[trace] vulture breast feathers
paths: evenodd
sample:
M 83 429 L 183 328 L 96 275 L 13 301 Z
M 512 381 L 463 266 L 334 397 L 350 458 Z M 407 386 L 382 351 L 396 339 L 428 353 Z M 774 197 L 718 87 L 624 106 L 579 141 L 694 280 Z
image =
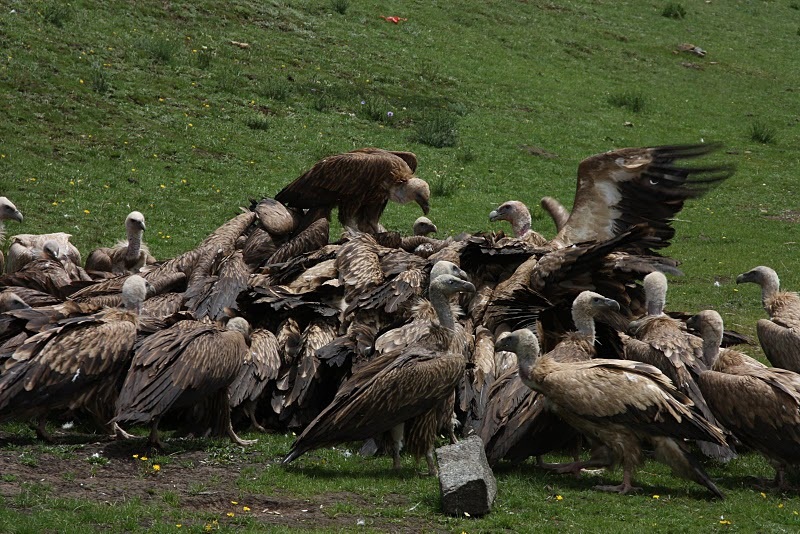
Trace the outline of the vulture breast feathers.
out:
M 707 155 L 720 147 L 712 144 L 698 144 L 636 148 L 627 148 L 591 156 L 580 163 L 575 198 L 571 213 L 555 240 L 566 245 L 579 242 L 607 240 L 637 224 L 645 223 L 654 229 L 663 246 L 667 246 L 675 231 L 670 224 L 672 219 L 682 208 L 685 200 L 703 195 L 713 184 L 732 176 L 734 168 L 728 165 L 679 165 L 683 161 Z
M 277 194 L 274 199 L 288 206 L 308 209 L 339 206 L 339 218 L 343 225 L 374 233 L 379 231 L 378 221 L 389 200 L 402 203 L 413 201 L 419 204 L 424 213 L 428 214 L 430 193 L 428 184 L 414 175 L 417 163 L 416 156 L 409 152 L 392 152 L 376 148 L 363 148 L 357 150 L 328 157 L 320 161 Z

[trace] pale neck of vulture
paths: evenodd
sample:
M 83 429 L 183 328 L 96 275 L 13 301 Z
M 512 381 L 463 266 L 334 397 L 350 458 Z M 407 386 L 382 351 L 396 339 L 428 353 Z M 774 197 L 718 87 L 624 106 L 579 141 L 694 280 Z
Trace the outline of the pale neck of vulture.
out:
M 125 255 L 126 259 L 133 260 L 137 259 L 140 255 L 144 230 L 146 229 L 144 217 L 140 212 L 133 212 L 126 218 L 127 249 Z
M 658 316 L 664 314 L 664 310 L 667 290 L 667 280 L 665 275 L 659 271 L 655 271 L 646 275 L 643 281 L 646 299 L 647 314 L 650 316 Z
M 532 221 L 531 215 L 527 206 L 523 203 L 519 201 L 507 201 L 495 210 L 490 213 L 490 221 L 502 220 L 506 220 L 511 224 L 514 237 L 521 238 L 531 231 Z
M 589 291 L 584 291 L 573 301 L 572 312 L 572 316 L 577 332 L 587 339 L 587 341 L 594 345 L 595 337 L 595 316 L 604 311 L 611 310 L 619 311 L 619 305 L 615 300 L 606 298 L 597 293 Z
M 776 272 L 771 268 L 764 266 L 760 266 L 738 276 L 735 282 L 740 283 L 750 282 L 758 284 L 761 288 L 762 292 L 762 305 L 766 310 L 769 305 L 769 301 L 779 292 L 780 286 L 780 281 Z
M 530 380 L 533 368 L 536 366 L 537 360 L 540 354 L 540 347 L 536 335 L 531 331 L 527 329 L 520 329 L 509 334 L 505 337 L 499 340 L 495 347 L 496 350 L 507 350 L 515 353 L 517 357 L 520 377 L 526 380 Z
M 428 293 L 429 293 L 429 299 L 437 315 L 440 325 L 450 331 L 455 331 L 455 319 L 450 304 L 449 300 L 452 295 L 461 292 L 474 292 L 475 288 L 471 283 L 455 276 L 449 274 L 445 274 L 437 277 L 430 282 Z
M 147 292 L 150 285 L 143 277 L 136 275 L 131 275 L 124 283 L 122 289 L 122 304 L 125 309 L 138 314 L 140 312 L 142 304 L 147 297 Z
M 705 310 L 700 312 L 689 320 L 686 325 L 699 330 L 703 343 L 703 359 L 710 370 L 713 367 L 719 356 L 721 343 L 723 338 L 724 324 L 720 315 L 715 310 Z

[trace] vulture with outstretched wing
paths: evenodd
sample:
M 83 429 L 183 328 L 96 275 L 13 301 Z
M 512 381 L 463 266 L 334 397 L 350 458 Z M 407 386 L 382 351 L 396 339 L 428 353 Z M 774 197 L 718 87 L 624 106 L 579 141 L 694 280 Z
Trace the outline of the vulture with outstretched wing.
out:
M 414 175 L 417 164 L 416 156 L 409 152 L 393 152 L 376 148 L 363 148 L 349 152 L 330 156 L 316 163 L 313 167 L 284 188 L 275 196 L 276 200 L 287 206 L 310 209 L 339 207 L 339 219 L 344 226 L 371 233 L 384 231 L 378 222 L 389 200 L 400 203 L 417 202 L 426 215 L 429 210 L 430 190 L 427 183 Z

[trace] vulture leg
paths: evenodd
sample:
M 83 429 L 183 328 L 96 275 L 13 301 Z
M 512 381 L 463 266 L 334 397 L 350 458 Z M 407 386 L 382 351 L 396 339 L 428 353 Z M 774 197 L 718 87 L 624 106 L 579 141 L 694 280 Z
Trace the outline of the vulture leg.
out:
M 450 419 L 449 423 L 447 427 L 448 433 L 448 438 L 451 444 L 459 443 L 455 433 L 455 429 L 459 427 L 460 423 L 454 411 Z
M 261 425 L 257 422 L 256 415 L 256 408 L 255 403 L 248 402 L 244 408 L 244 412 L 248 415 L 251 423 L 251 426 L 261 433 L 268 433 L 268 431 Z
M 136 437 L 135 435 L 128 433 L 121 428 L 117 422 L 113 422 L 111 427 L 112 433 L 113 431 L 112 439 L 123 440 L 130 439 Z
M 164 445 L 161 441 L 159 437 L 158 429 L 158 425 L 160 421 L 160 417 L 156 417 L 151 423 L 151 431 L 148 439 L 148 443 L 151 447 L 162 450 L 164 449 Z
M 39 419 L 35 428 L 34 429 L 38 438 L 49 443 L 54 443 L 54 438 L 46 429 L 46 425 L 47 419 L 46 415 L 42 415 Z
M 425 454 L 428 470 L 427 474 L 430 476 L 438 476 L 438 470 L 435 462 L 434 455 L 434 448 L 432 445 L 426 452 Z
M 404 424 L 402 423 L 392 428 L 390 431 L 392 443 L 393 455 L 393 468 L 398 471 L 401 467 L 400 453 L 403 446 L 404 428 Z
M 232 425 L 230 404 L 228 391 L 225 387 L 220 393 L 221 406 L 225 406 L 221 410 L 222 423 L 227 430 L 227 434 L 233 442 L 241 446 L 247 446 L 255 444 L 259 440 L 245 440 L 240 438 L 235 432 Z

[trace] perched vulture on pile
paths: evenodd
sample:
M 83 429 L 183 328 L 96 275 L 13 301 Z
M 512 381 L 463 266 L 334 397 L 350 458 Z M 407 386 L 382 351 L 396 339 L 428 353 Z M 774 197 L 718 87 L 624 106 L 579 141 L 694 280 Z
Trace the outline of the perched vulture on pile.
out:
M 763 454 L 776 469 L 775 483 L 780 490 L 788 489 L 784 475 L 787 468 L 800 465 L 800 375 L 786 369 L 766 367 L 749 357 L 732 349 L 719 349 L 722 340 L 723 322 L 719 314 L 712 310 L 704 310 L 689 320 L 689 324 L 701 332 L 705 357 L 711 364 L 711 369 L 700 374 L 698 384 L 709 406 L 719 421 L 723 424 L 744 444 Z
M 721 498 L 722 494 L 702 468 L 683 448 L 682 439 L 694 439 L 726 445 L 722 432 L 692 409 L 692 401 L 676 390 L 668 378 L 655 367 L 637 362 L 596 358 L 585 361 L 559 362 L 548 354 L 539 357 L 538 342 L 531 330 L 523 329 L 509 334 L 501 343 L 502 349 L 511 349 L 518 353 L 520 376 L 527 385 L 546 396 L 552 407 L 567 423 L 605 447 L 610 461 L 623 465 L 623 483 L 617 486 L 597 486 L 600 490 L 626 493 L 633 490 L 632 479 L 633 470 L 641 461 L 643 443 L 648 442 L 655 448 L 657 458 L 666 463 L 679 475 L 699 483 Z M 573 313 L 575 320 L 588 326 L 597 309 L 610 307 L 614 301 L 592 292 L 583 292 L 576 300 Z
M 523 202 L 512 200 L 503 203 L 489 214 L 489 220 L 493 222 L 501 220 L 505 220 L 511 223 L 514 237 L 523 240 L 530 245 L 536 247 L 544 246 L 547 242 L 546 238 L 531 229 L 531 225 L 532 221 L 530 212 L 527 206 Z
M 740 275 L 736 279 L 737 283 L 751 282 L 760 285 L 762 292 L 762 304 L 770 319 L 760 319 L 757 323 L 757 332 L 760 343 L 768 360 L 774 366 L 800 373 L 800 295 L 795 292 L 779 291 L 780 283 L 777 273 L 771 268 L 764 266 L 760 266 Z
M 363 148 L 346 153 L 330 156 L 316 163 L 313 167 L 284 188 L 274 198 L 286 206 L 309 209 L 339 207 L 339 219 L 343 226 L 374 234 L 383 231 L 379 220 L 389 200 L 400 203 L 417 202 L 426 215 L 429 210 L 430 191 L 427 183 L 414 175 L 417 165 L 417 157 L 411 152 L 393 152 L 376 148 Z
M 121 241 L 113 247 L 104 247 L 93 250 L 87 258 L 85 266 L 87 271 L 108 272 L 116 274 L 139 273 L 145 265 L 155 263 L 155 259 L 149 253 L 147 246 L 143 242 L 143 235 L 146 228 L 144 215 L 137 211 L 133 211 L 126 217 L 125 224 L 127 240 Z
M 45 234 L 19 234 L 9 238 L 9 247 L 6 265 L 6 273 L 12 273 L 23 268 L 28 263 L 42 257 L 45 244 L 49 242 L 55 242 L 59 251 L 59 257 L 68 260 L 76 266 L 82 265 L 80 251 L 70 242 L 71 234 L 58 232 Z
M 0 197 L 0 247 L 4 245 L 5 233 L 4 220 L 14 220 L 18 222 L 22 222 L 23 218 L 22 214 L 10 200 L 6 197 Z M 0 273 L 4 272 L 4 257 L 1 249 L 0 252 Z

